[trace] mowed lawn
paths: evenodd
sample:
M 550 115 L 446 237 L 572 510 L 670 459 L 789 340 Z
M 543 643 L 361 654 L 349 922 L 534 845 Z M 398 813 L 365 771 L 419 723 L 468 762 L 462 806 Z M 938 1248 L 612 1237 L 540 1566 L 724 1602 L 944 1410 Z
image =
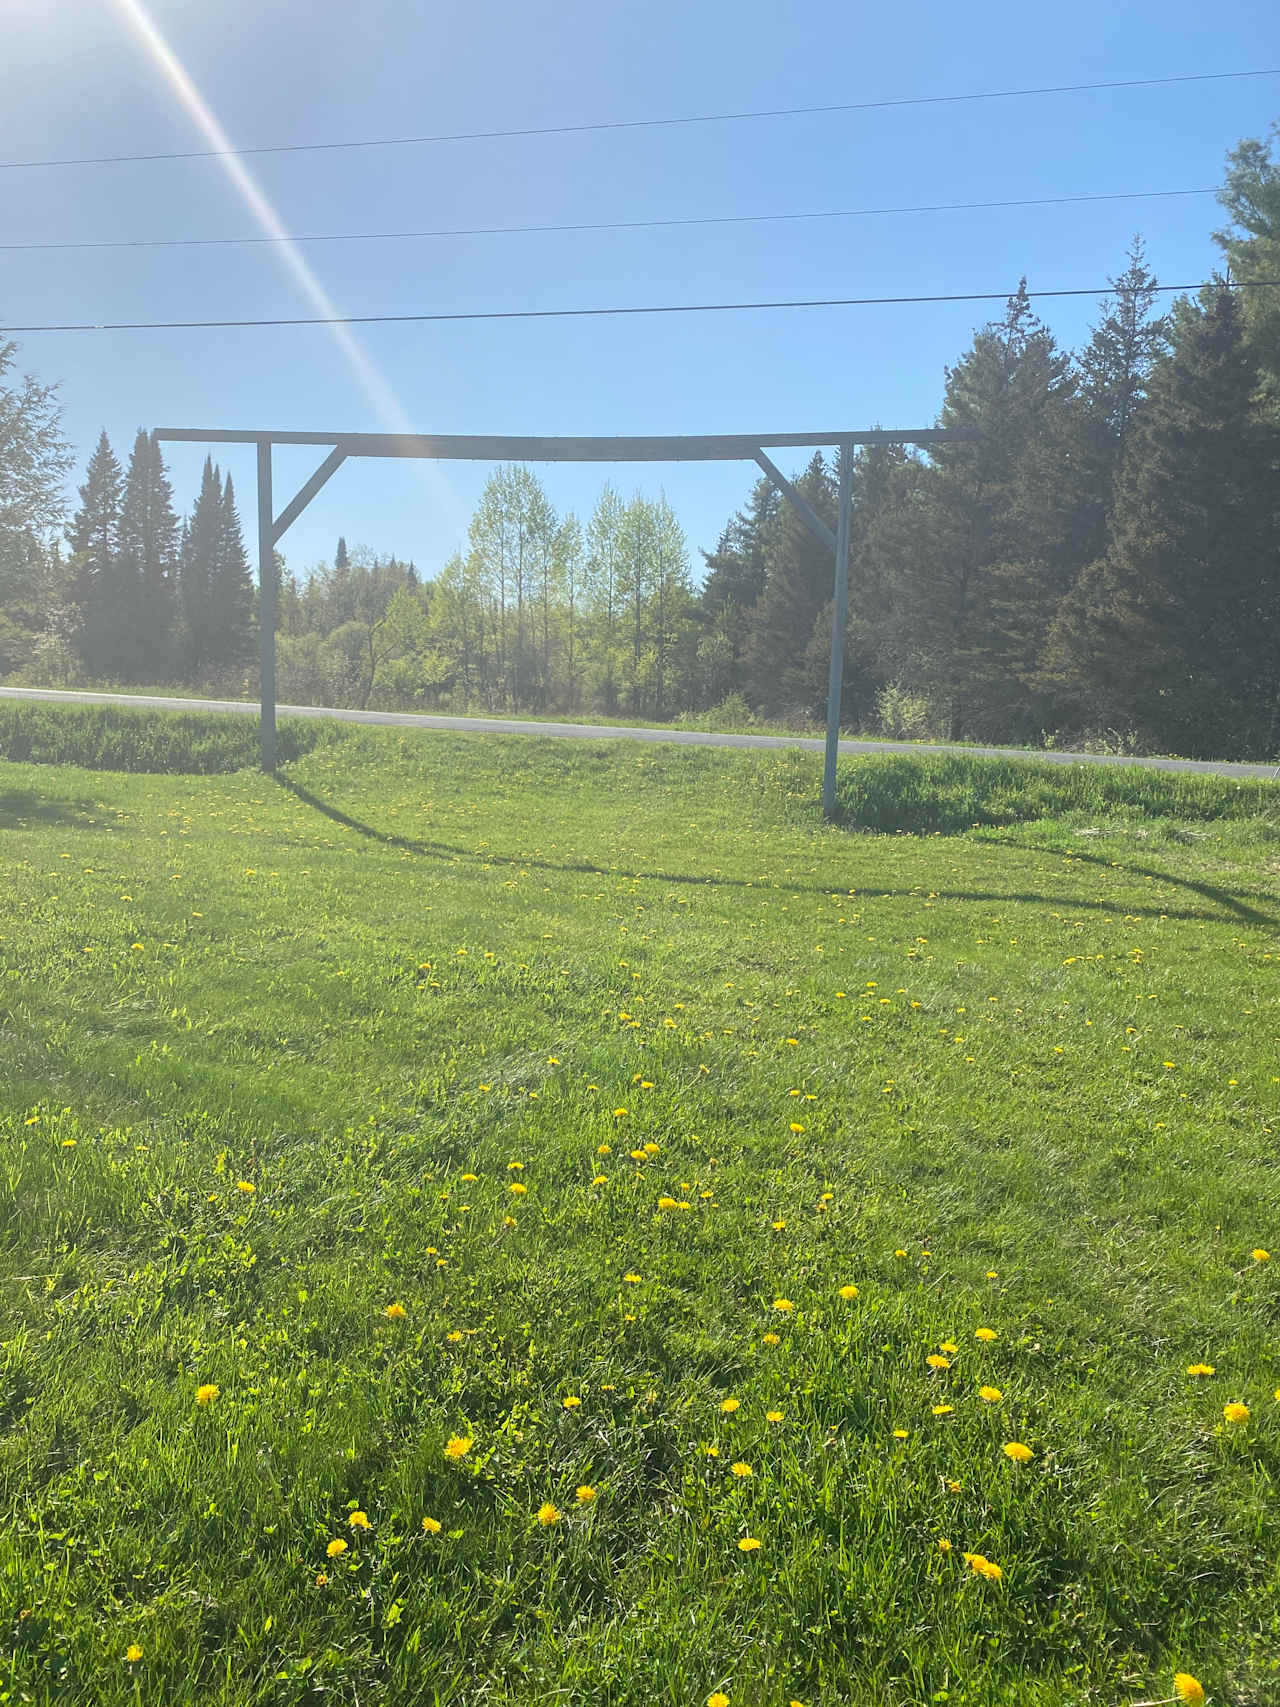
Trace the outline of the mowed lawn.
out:
M 1260 788 L 1258 817 L 1177 821 L 1120 809 L 950 835 L 868 836 L 820 824 L 816 756 L 361 731 L 315 748 L 280 777 L 135 775 L 7 764 L 0 778 L 0 1701 L 114 1705 L 586 1703 L 625 1707 L 952 1703 L 1017 1707 L 1168 1699 L 1179 1671 L 1235 1707 L 1280 1703 L 1280 895 L 1280 813 Z

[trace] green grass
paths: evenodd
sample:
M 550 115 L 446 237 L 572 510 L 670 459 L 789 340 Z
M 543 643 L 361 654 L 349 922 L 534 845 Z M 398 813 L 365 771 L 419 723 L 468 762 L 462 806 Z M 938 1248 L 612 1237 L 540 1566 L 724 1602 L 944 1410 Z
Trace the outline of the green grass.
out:
M 1280 1703 L 1280 1259 L 1275 981 L 1280 945 L 1275 789 L 1111 771 L 1065 805 L 1036 779 L 938 773 L 947 829 L 978 805 L 1003 822 L 955 834 L 872 836 L 820 825 L 820 756 L 344 729 L 282 774 L 165 775 L 7 764 L 0 790 L 0 1700 L 89 1704 L 532 1703 L 697 1707 L 721 1688 L 735 1707 L 1112 1704 L 1169 1696 L 1176 1668 L 1234 1707 Z M 841 797 L 866 823 L 908 785 L 893 758 L 845 767 Z M 963 1551 L 998 1562 L 998 1583 L 965 1567 Z M 1014 1440 L 1035 1453 L 1020 1469 L 1000 1449 Z

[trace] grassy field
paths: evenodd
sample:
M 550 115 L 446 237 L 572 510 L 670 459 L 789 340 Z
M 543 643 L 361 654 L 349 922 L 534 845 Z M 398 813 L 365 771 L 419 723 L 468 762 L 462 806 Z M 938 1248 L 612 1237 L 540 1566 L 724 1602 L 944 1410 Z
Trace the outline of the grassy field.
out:
M 841 793 L 849 822 L 920 834 L 868 835 L 819 823 L 819 756 L 352 730 L 311 733 L 281 776 L 140 774 L 7 762 L 0 787 L 0 1701 L 170 1707 L 576 1702 L 622 1707 L 831 1707 L 1042 1707 L 1169 1698 L 1179 1670 L 1234 1707 L 1280 1704 L 1280 1180 L 1277 1176 L 1280 790 L 1204 779 L 889 759 L 847 765 Z M 253 730 L 155 735 L 156 720 L 93 758 L 222 770 Z

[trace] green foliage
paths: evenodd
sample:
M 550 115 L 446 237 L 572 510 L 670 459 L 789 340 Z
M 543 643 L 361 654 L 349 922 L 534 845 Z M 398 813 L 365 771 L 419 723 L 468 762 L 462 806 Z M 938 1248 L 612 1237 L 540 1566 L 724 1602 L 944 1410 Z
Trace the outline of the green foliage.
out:
M 258 718 L 98 706 L 49 705 L 38 702 L 0 699 L 0 759 L 10 762 L 77 766 L 93 770 L 207 775 L 254 768 L 259 762 Z M 294 760 L 318 745 L 342 739 L 348 726 L 311 719 L 285 718 L 277 724 L 277 749 L 282 762 Z
M 981 826 L 1003 826 L 1080 814 L 1194 822 L 1274 817 L 1280 796 L 1274 783 L 1103 764 L 1006 760 L 950 754 L 882 755 L 841 762 L 837 770 L 837 822 L 858 830 L 900 834 L 956 834 Z
M 1262 865 L 1275 851 L 1245 819 L 1102 815 L 1089 838 L 1059 820 L 938 840 L 850 835 L 818 825 L 816 756 L 361 731 L 303 757 L 286 776 L 135 777 L 11 765 L 0 786 L 0 1157 L 0 1550 L 7 1693 L 46 1707 L 300 1707 L 313 1700 L 511 1706 L 571 1699 L 622 1707 L 883 1702 L 1072 1707 L 1171 1696 L 1174 1670 L 1194 1672 L 1213 1701 L 1268 1703 L 1275 1694 L 1280 1263 L 1249 1254 L 1276 1243 L 1274 1023 L 1264 999 L 1279 920 Z M 965 1566 L 965 1552 L 996 1562 L 998 1582 Z
M 1229 742 L 1242 754 L 1263 756 L 1275 751 L 1280 730 L 1280 515 L 1274 476 L 1280 444 L 1275 428 L 1256 409 L 1258 362 L 1243 333 L 1237 296 L 1217 287 L 1199 305 L 1183 302 L 1175 318 L 1172 351 L 1153 372 L 1147 406 L 1131 442 L 1115 507 L 1109 553 L 1085 573 L 1058 613 L 1046 652 L 1046 667 L 1084 715 L 1137 729 L 1144 738 L 1195 755 L 1211 756 Z

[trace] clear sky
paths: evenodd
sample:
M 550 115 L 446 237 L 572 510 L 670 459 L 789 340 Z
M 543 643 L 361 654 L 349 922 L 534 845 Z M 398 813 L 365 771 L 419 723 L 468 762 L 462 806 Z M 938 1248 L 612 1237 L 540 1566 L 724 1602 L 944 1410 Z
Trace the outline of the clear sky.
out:
M 1272 0 L 1081 0 L 1069 7 L 998 3 L 735 0 L 559 1 L 364 0 L 357 6 L 283 0 L 4 0 L 1 160 L 209 148 L 192 92 L 238 146 L 614 121 L 1280 66 L 1280 10 Z M 1230 146 L 1280 117 L 1280 76 L 1247 80 L 602 133 L 247 157 L 239 181 L 215 160 L 0 170 L 0 243 L 261 236 L 272 218 L 293 234 L 780 213 L 1215 186 Z M 929 305 L 674 317 L 367 327 L 346 342 L 321 328 L 24 335 L 19 366 L 61 386 L 66 429 L 84 458 L 104 425 L 123 457 L 138 425 L 563 434 L 786 431 L 931 424 L 945 374 L 993 307 Z M 1201 197 L 673 229 L 194 249 L 3 252 L 0 323 L 308 316 L 322 298 L 353 314 L 994 290 L 1094 286 L 1118 271 L 1137 231 L 1161 280 L 1196 281 L 1216 264 L 1217 202 Z M 428 576 L 463 539 L 484 466 L 358 463 L 343 468 L 282 544 L 296 570 L 331 555 L 336 537 L 414 558 Z M 695 563 L 752 485 L 750 465 L 615 468 L 621 490 L 665 491 L 685 525 Z M 541 470 L 554 503 L 588 513 L 605 471 L 563 466 Z M 1063 343 L 1080 342 L 1097 305 L 1073 300 L 1039 308 Z M 178 504 L 190 506 L 203 452 L 170 447 Z M 253 548 L 251 452 L 229 454 Z M 310 472 L 308 457 L 276 453 L 280 501 Z

